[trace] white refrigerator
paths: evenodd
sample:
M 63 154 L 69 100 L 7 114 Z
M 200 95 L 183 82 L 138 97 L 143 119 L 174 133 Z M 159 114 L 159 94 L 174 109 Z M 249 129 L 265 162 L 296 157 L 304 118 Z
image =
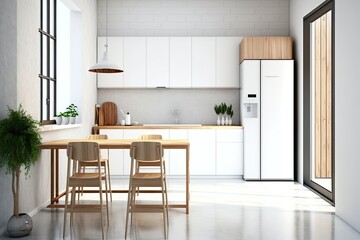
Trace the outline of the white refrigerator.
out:
M 240 101 L 241 123 L 244 128 L 244 173 L 243 178 L 246 180 L 294 180 L 294 60 L 244 60 L 240 65 Z

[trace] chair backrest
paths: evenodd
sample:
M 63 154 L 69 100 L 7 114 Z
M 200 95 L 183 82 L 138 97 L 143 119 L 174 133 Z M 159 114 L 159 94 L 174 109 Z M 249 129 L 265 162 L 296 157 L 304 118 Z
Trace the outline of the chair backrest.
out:
M 162 135 L 152 134 L 142 134 L 144 135 L 140 135 L 139 139 L 144 140 L 160 140 L 162 139 Z
M 144 161 L 153 161 L 158 160 L 162 161 L 163 154 L 163 150 L 162 146 L 160 142 L 134 142 L 131 144 L 130 153 L 130 157 L 133 159 Z
M 108 139 L 108 136 L 104 134 L 94 134 L 90 135 L 86 136 L 86 138 L 84 139 L 89 140 L 104 139 Z
M 99 160 L 100 158 L 99 151 L 99 147 L 98 143 L 94 142 L 69 142 L 68 146 L 67 147 L 67 155 L 69 159 L 72 159 L 78 161 L 86 161 Z

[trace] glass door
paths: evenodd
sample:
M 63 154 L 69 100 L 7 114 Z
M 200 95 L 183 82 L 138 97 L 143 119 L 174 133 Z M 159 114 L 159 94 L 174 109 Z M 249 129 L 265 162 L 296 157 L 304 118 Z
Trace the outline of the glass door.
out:
M 334 34 L 333 15 L 333 8 L 332 1 L 327 1 L 304 18 L 304 184 L 315 190 L 328 199 L 333 202 L 334 196 L 334 151 L 333 147 L 334 125 L 333 118 L 334 114 L 334 103 L 333 54 L 334 50 L 333 38 Z

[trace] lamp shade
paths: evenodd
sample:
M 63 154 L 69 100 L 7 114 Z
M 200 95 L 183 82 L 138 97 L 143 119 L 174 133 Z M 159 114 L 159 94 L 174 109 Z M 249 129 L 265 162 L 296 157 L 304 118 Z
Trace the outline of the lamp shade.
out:
M 107 51 L 105 51 L 103 55 L 103 58 L 96 64 L 90 67 L 89 71 L 91 72 L 100 73 L 119 73 L 124 71 L 120 69 L 120 67 L 115 64 L 109 62 L 107 56 Z

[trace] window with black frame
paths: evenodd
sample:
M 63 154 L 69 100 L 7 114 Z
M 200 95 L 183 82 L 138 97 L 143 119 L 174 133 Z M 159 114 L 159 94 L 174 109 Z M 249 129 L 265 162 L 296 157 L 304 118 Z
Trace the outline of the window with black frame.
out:
M 40 107 L 41 105 L 40 118 L 41 124 L 47 124 L 56 123 L 53 119 L 56 112 L 56 43 L 56 0 L 40 0 L 40 26 L 39 30 L 40 38 L 40 71 L 39 75 L 40 85 Z

